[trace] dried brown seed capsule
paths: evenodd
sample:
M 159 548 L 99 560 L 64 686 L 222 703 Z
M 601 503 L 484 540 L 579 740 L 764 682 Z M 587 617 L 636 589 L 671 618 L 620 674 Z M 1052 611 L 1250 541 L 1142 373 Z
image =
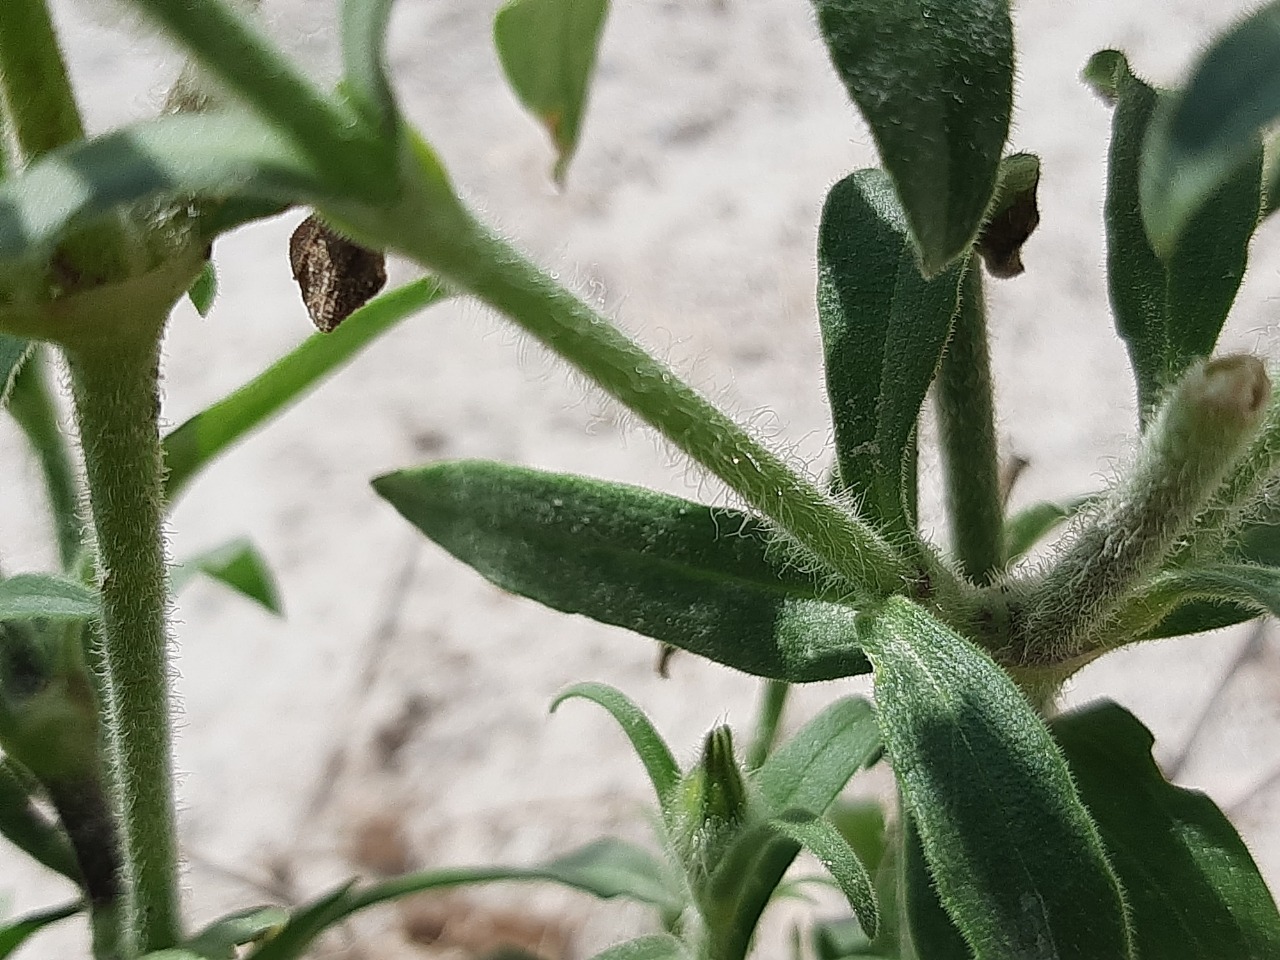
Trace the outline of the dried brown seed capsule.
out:
M 342 236 L 313 214 L 299 225 L 290 238 L 289 255 L 294 279 L 298 283 L 303 301 L 314 324 L 322 332 L 331 332 L 352 313 L 373 298 L 386 284 L 385 256 L 380 252 L 368 249 Z

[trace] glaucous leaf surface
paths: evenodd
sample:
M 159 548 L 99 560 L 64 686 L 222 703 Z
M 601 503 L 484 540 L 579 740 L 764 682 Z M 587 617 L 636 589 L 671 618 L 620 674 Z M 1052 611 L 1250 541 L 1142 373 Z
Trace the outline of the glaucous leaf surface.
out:
M 936 274 L 967 251 L 987 211 L 994 190 L 1012 108 L 1013 38 L 1006 0 L 814 0 L 818 22 L 838 75 L 872 129 L 882 161 L 899 195 L 926 274 Z
M 1173 785 L 1164 778 L 1151 755 L 1153 737 L 1140 721 L 1116 704 L 1104 701 L 1056 718 L 1050 726 L 1067 759 L 1081 798 L 1092 814 L 1125 891 L 1137 954 L 1144 960 L 1259 960 L 1280 956 L 1280 913 L 1248 850 L 1222 812 L 1205 794 Z
M 792 737 L 770 754 L 754 775 L 754 782 L 769 809 L 776 815 L 792 809 L 800 809 L 823 815 L 857 771 L 870 763 L 881 751 L 880 735 L 870 703 L 860 697 L 844 697 L 832 703 L 806 724 Z
M 509 84 L 525 108 L 545 127 L 559 153 L 552 176 L 561 183 L 578 143 L 599 42 L 608 8 L 608 0 L 509 0 L 499 9 L 494 22 L 495 45 Z
M 708 507 L 641 488 L 481 461 L 457 461 L 397 472 L 372 481 L 375 489 L 418 529 L 496 585 L 554 608 L 627 628 L 751 674 L 796 682 L 830 679 L 865 672 L 868 665 L 855 644 L 853 608 L 823 600 L 811 576 L 792 565 L 780 538 L 763 523 L 738 510 Z
M 228 447 L 305 395 L 377 338 L 410 315 L 449 296 L 435 279 L 427 276 L 379 296 L 351 314 L 332 333 L 314 334 L 249 382 L 180 425 L 163 439 L 166 468 L 166 497 L 172 504 L 199 472 Z
M 556 697 L 551 706 L 553 712 L 565 701 L 572 698 L 583 698 L 596 703 L 605 709 L 619 724 L 645 768 L 660 805 L 665 811 L 680 780 L 680 772 L 668 746 L 639 707 L 618 690 L 605 684 L 585 682 L 574 685 Z
M 830 190 L 823 211 L 818 244 L 818 313 L 823 337 L 827 390 L 834 423 L 839 482 L 856 500 L 866 517 L 898 534 L 914 530 L 915 432 L 920 408 L 937 371 L 957 308 L 963 264 L 955 265 L 928 281 L 919 272 L 904 216 L 887 174 L 877 170 L 860 170 L 840 181 Z
M 1146 142 L 1141 184 L 1143 216 L 1155 247 L 1162 252 L 1173 250 L 1183 237 L 1195 239 L 1194 214 L 1228 182 L 1239 176 L 1241 167 L 1254 171 L 1263 131 L 1280 118 L 1280 3 L 1272 2 L 1216 39 L 1198 62 L 1184 88 L 1171 97 L 1156 119 Z
M 174 593 L 181 591 L 195 576 L 203 574 L 251 600 L 278 616 L 283 616 L 283 609 L 275 579 L 263 556 L 254 544 L 244 539 L 238 539 L 185 560 L 171 567 L 171 588 Z
M 79 913 L 83 908 L 79 902 L 31 914 L 19 919 L 7 921 L 0 921 L 0 960 L 11 956 L 25 941 L 45 927 Z
M 860 637 L 875 668 L 877 714 L 907 812 L 913 818 L 942 903 L 979 960 L 1022 960 L 1027 957 L 1053 956 L 1063 960 L 1129 959 L 1134 956 L 1119 886 L 1093 822 L 1076 793 L 1065 762 L 1049 732 L 1008 675 L 976 647 L 906 599 L 892 598 L 860 620 Z
M 96 593 L 79 582 L 65 577 L 42 574 L 19 574 L 0 581 L 0 621 L 43 619 L 58 621 L 88 620 L 99 615 L 99 601 Z
M 1144 144 L 1163 95 L 1134 75 L 1122 53 L 1108 49 L 1093 56 L 1084 70 L 1084 79 L 1114 108 L 1108 162 L 1108 181 L 1105 209 L 1109 293 L 1118 332 L 1126 343 L 1137 381 L 1143 422 L 1153 412 L 1159 397 L 1197 359 L 1211 354 L 1246 269 L 1248 246 L 1260 211 L 1261 147 L 1197 207 L 1181 239 L 1158 252 L 1150 243 L 1140 207 L 1139 192 Z

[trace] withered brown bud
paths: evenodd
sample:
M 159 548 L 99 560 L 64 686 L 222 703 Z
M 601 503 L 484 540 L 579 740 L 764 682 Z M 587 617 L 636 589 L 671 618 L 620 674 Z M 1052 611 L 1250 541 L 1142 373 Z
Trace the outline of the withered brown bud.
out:
M 322 332 L 331 332 L 345 319 L 375 296 L 387 284 L 384 253 L 366 248 L 342 236 L 312 213 L 299 225 L 290 238 L 289 253 L 293 276 L 299 286 L 303 301 L 314 324 Z

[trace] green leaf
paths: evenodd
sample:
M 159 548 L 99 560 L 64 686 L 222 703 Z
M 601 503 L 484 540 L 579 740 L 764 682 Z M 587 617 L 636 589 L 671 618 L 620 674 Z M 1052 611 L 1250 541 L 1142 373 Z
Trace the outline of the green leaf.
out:
M 1220 960 L 1227 957 L 1254 960 L 1280 956 L 1280 913 L 1245 845 L 1221 811 L 1203 794 L 1168 783 L 1151 756 L 1153 737 L 1140 721 L 1116 704 L 1104 701 L 1055 719 L 1051 726 L 1070 766 L 1079 794 L 1093 815 L 1124 888 L 1138 956 L 1151 960 Z
M 1060 502 L 1044 501 L 1030 505 L 1007 519 L 1005 527 L 1005 538 L 1007 561 L 1010 566 L 1023 558 L 1030 549 L 1093 499 L 1092 494 Z
M 779 537 L 761 522 L 738 510 L 708 507 L 651 491 L 607 482 L 480 461 L 458 461 L 398 472 L 373 480 L 374 488 L 418 529 L 498 586 L 556 609 L 627 628 L 751 674 L 798 682 L 829 679 L 865 672 L 866 666 L 853 637 L 854 609 L 821 600 L 812 578 L 791 564 Z
M 558 883 L 604 899 L 621 897 L 678 913 L 685 906 L 682 891 L 667 874 L 666 867 L 648 852 L 619 840 L 605 837 L 568 854 L 532 867 L 485 867 L 442 869 L 408 874 L 357 890 L 348 883 L 295 913 L 280 931 L 250 954 L 247 960 L 290 960 L 301 955 L 319 933 L 362 910 L 423 891 L 502 881 L 541 881 Z
M 1144 424 L 1162 394 L 1197 359 L 1211 354 L 1246 269 L 1248 246 L 1260 208 L 1261 148 L 1257 148 L 1252 159 L 1220 184 L 1197 208 L 1183 237 L 1158 252 L 1150 243 L 1139 205 L 1140 169 L 1144 143 L 1163 95 L 1132 74 L 1124 55 L 1115 51 L 1101 51 L 1091 59 L 1084 72 L 1085 79 L 1114 106 L 1105 209 L 1107 235 L 1109 292 L 1118 332 L 1125 341 L 1135 373 Z
M 618 690 L 605 684 L 584 682 L 574 685 L 556 697 L 551 706 L 553 712 L 565 701 L 572 698 L 582 698 L 597 703 L 612 715 L 630 741 L 637 755 L 642 761 L 661 806 L 665 811 L 680 780 L 680 773 L 668 746 L 654 728 L 648 718 L 638 706 Z
M 319 197 L 331 192 L 305 158 L 272 128 L 247 115 L 237 113 L 171 114 L 50 152 L 15 177 L 0 183 L 0 262 L 31 261 L 48 252 L 70 227 L 124 206 L 158 200 L 182 200 L 238 194 L 274 199 L 300 200 Z
M 31 936 L 47 926 L 75 915 L 83 909 L 83 904 L 76 902 L 26 916 L 20 919 L 0 924 L 0 960 L 10 956 Z
M 58 621 L 77 621 L 91 619 L 99 615 L 99 601 L 96 593 L 79 582 L 65 577 L 41 574 L 19 574 L 0 581 L 0 621 L 43 619 Z
M 381 138 L 394 139 L 399 125 L 399 113 L 386 71 L 385 56 L 386 34 L 393 0 L 343 0 L 341 8 L 341 32 L 344 75 L 343 87 L 362 117 Z
M 668 934 L 660 934 L 640 937 L 611 947 L 595 955 L 591 960 L 687 960 L 688 954 L 680 940 Z
M 559 153 L 552 176 L 561 183 L 578 142 L 599 41 L 608 7 L 608 0 L 508 0 L 495 15 L 494 41 L 510 87 L 527 110 L 544 125 Z
M 903 820 L 901 849 L 902 863 L 900 893 L 904 938 L 908 940 L 910 949 L 903 955 L 924 960 L 972 960 L 974 954 L 943 907 L 926 861 L 918 830 L 908 815 Z
M 261 906 L 234 912 L 214 921 L 186 942 L 185 948 L 194 954 L 207 960 L 234 960 L 237 947 L 260 939 L 288 921 L 288 912 L 278 906 Z
M 789 740 L 770 755 L 754 775 L 755 783 L 770 810 L 777 816 L 790 809 L 802 809 L 823 815 L 856 772 L 872 761 L 881 749 L 880 735 L 870 704 L 860 697 L 845 697 L 831 704 L 809 722 Z
M 892 598 L 865 615 L 860 636 L 875 667 L 877 716 L 907 810 L 919 829 L 922 845 L 943 904 L 979 960 L 1011 960 L 1047 956 L 1068 960 L 1134 957 L 1121 892 L 1096 829 L 1074 789 L 1068 769 L 1051 735 L 1008 675 L 976 647 L 906 599 Z
M 0 334 L 0 408 L 6 403 L 19 371 L 33 350 L 32 341 L 5 334 Z
M 224 450 L 300 398 L 404 318 L 447 297 L 443 287 L 434 278 L 424 278 L 379 296 L 351 314 L 341 325 L 328 334 L 315 333 L 258 376 L 207 409 L 195 415 L 166 436 L 163 443 L 167 468 L 166 495 L 171 504 L 178 498 L 195 476 Z
M 761 915 L 776 894 L 784 876 L 801 848 L 800 843 L 766 821 L 754 824 L 739 832 L 715 867 L 701 901 L 701 911 L 709 929 L 708 939 L 717 944 L 719 956 L 730 958 L 746 957 Z
M 216 297 L 218 287 L 216 270 L 211 260 L 206 260 L 201 269 L 200 273 L 188 291 L 188 296 L 193 306 L 201 317 L 207 317 L 211 310 Z
M 1013 40 L 1007 2 L 1000 0 L 814 0 L 819 25 L 839 76 L 871 128 L 884 166 L 892 179 L 919 248 L 925 274 L 934 275 L 966 252 L 986 214 L 995 186 L 1012 106 Z
M 82 879 L 78 861 L 65 834 L 33 805 L 27 786 L 15 772 L 12 759 L 0 757 L 0 835 L 26 854 L 50 869 L 61 874 L 79 885 Z
M 773 828 L 809 851 L 826 867 L 849 902 L 868 937 L 875 938 L 879 924 L 879 913 L 870 876 L 848 843 L 832 825 L 809 811 L 792 810 L 768 821 Z
M 926 282 L 917 268 L 905 220 L 888 177 L 881 171 L 862 169 L 833 186 L 824 207 L 819 234 L 818 310 L 824 344 L 827 390 L 833 415 L 840 484 L 855 497 L 865 515 L 901 534 L 914 529 L 915 431 L 920 409 L 941 359 L 958 303 L 963 263 Z
M 1161 574 L 1144 592 L 1143 599 L 1157 609 L 1172 609 L 1157 625 L 1143 634 L 1144 640 L 1183 635 L 1233 625 L 1266 613 L 1274 615 L 1280 610 L 1280 568 L 1242 564 L 1225 564 L 1213 567 L 1176 569 Z
M 1187 85 L 1162 107 L 1146 141 L 1141 186 L 1142 213 L 1156 249 L 1166 254 L 1185 238 L 1200 245 L 1209 242 L 1196 237 L 1194 215 L 1229 182 L 1237 180 L 1245 169 L 1256 181 L 1261 132 L 1280 118 L 1280 3 L 1270 3 L 1218 38 L 1198 62 Z
M 1041 164 L 1038 156 L 1028 153 L 1017 153 L 1005 157 L 1000 163 L 997 186 L 975 245 L 989 273 L 998 278 L 1010 278 L 1022 274 L 1025 269 L 1021 259 L 1021 249 L 1040 223 L 1037 199 Z
M 180 592 L 197 574 L 203 574 L 219 582 L 255 602 L 278 616 L 283 616 L 283 609 L 274 577 L 260 551 L 248 540 L 238 539 L 204 552 L 174 565 L 171 569 L 171 588 L 174 593 Z

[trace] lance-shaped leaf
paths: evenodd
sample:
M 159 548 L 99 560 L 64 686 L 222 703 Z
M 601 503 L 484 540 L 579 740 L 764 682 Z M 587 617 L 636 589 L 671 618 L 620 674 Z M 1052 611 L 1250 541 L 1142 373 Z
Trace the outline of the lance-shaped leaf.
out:
M 47 926 L 75 915 L 85 908 L 78 902 L 31 914 L 17 920 L 7 921 L 0 921 L 0 960 L 11 956 L 27 939 Z
M 0 408 L 6 403 L 20 369 L 32 351 L 32 341 L 0 333 Z
M 1139 401 L 1144 424 L 1164 389 L 1172 385 L 1193 361 L 1211 354 L 1245 271 L 1249 241 L 1256 224 L 1260 206 L 1261 148 L 1197 208 L 1181 239 L 1158 253 L 1149 240 L 1139 204 L 1140 167 L 1145 140 L 1162 95 L 1133 74 L 1122 53 L 1109 50 L 1094 55 L 1083 74 L 1099 95 L 1114 105 L 1105 208 L 1109 294 L 1118 332 L 1125 341 L 1138 384 Z
M 481 461 L 458 461 L 389 474 L 373 481 L 374 488 L 423 533 L 498 586 L 562 611 L 627 628 L 751 674 L 800 683 L 865 673 L 867 666 L 854 641 L 854 609 L 822 599 L 811 577 L 791 564 L 781 541 L 761 522 L 740 511 L 708 507 L 641 488 Z
M 343 87 L 365 121 L 383 138 L 395 138 L 398 125 L 398 111 L 387 74 L 384 53 L 388 23 L 393 0 L 344 0 L 341 9 L 341 29 L 343 68 Z
M 185 948 L 194 954 L 207 960 L 233 960 L 237 954 L 236 947 L 262 939 L 288 921 L 289 915 L 283 908 L 275 906 L 261 906 L 238 911 L 215 920 L 186 942 Z
M 1012 101 L 1013 49 L 1012 30 L 1006 0 L 814 0 L 820 27 L 838 74 L 872 129 L 884 165 L 900 197 L 926 273 L 934 275 L 967 250 L 984 217 L 997 180 L 997 170 L 1007 135 Z
M 96 593 L 79 582 L 65 577 L 40 574 L 20 574 L 0 581 L 0 621 L 42 619 L 57 621 L 77 621 L 88 620 L 99 615 L 99 602 Z
M 166 465 L 166 497 L 171 503 L 177 499 L 199 472 L 230 446 L 305 395 L 387 331 L 412 314 L 444 299 L 448 295 L 438 281 L 429 276 L 379 296 L 351 314 L 340 326 L 328 334 L 314 334 L 249 382 L 180 425 L 165 437 L 163 443 Z
M 1143 632 L 1144 640 L 1195 633 L 1236 624 L 1263 614 L 1280 612 L 1280 567 L 1243 564 L 1223 564 L 1212 567 L 1176 569 L 1161 574 L 1138 596 L 1133 605 L 1138 613 L 1144 608 L 1171 611 L 1154 627 Z
M 1152 735 L 1136 718 L 1116 704 L 1105 701 L 1055 719 L 1051 727 L 1066 756 L 1080 796 L 1093 815 L 1125 892 L 1138 957 L 1186 960 L 1217 960 L 1228 957 L 1255 960 L 1280 956 L 1280 913 L 1248 850 L 1222 812 L 1206 795 L 1168 783 L 1151 757 Z
M 860 635 L 876 672 L 876 712 L 906 807 L 915 824 L 942 903 L 979 960 L 1022 960 L 1027 957 L 1055 957 L 1059 960 L 1131 959 L 1134 955 L 1121 890 L 1093 822 L 1076 793 L 1065 762 L 1049 732 L 1008 675 L 985 654 L 916 605 L 902 598 L 889 598 L 879 610 L 866 613 Z
M 847 842 L 831 824 L 808 811 L 794 810 L 769 820 L 771 827 L 809 851 L 825 866 L 848 901 L 864 931 L 873 939 L 879 930 L 879 911 L 871 879 L 862 863 Z
M 770 755 L 754 775 L 754 781 L 770 810 L 777 814 L 794 809 L 802 809 L 823 815 L 856 772 L 871 762 L 881 750 L 880 734 L 870 704 L 860 697 L 845 697 L 833 703 L 812 719 L 790 739 Z
M 65 833 L 34 806 L 28 787 L 10 758 L 0 758 L 0 835 L 38 862 L 70 879 L 77 884 L 82 883 L 82 874 L 74 852 Z
M 578 683 L 557 696 L 550 707 L 553 712 L 567 699 L 576 698 L 588 699 L 604 708 L 618 722 L 644 766 L 661 806 L 665 810 L 680 779 L 680 772 L 668 746 L 652 725 L 648 718 L 636 704 L 616 689 L 600 683 Z
M 236 113 L 172 114 L 50 152 L 19 175 L 0 183 L 0 262 L 33 259 L 47 252 L 70 226 L 103 215 L 117 207 L 154 201 L 238 194 L 271 199 L 298 200 L 324 196 L 331 191 L 302 154 L 272 128 L 247 115 Z
M 957 307 L 964 265 L 956 265 L 932 280 L 925 280 L 917 267 L 902 210 L 887 176 L 881 171 L 862 169 L 834 185 L 825 203 L 819 235 L 818 311 L 824 343 L 827 389 L 834 422 L 840 484 L 857 498 L 865 514 L 899 534 L 914 529 L 915 438 L 919 410 L 936 373 Z
M 545 126 L 559 154 L 552 175 L 561 182 L 578 142 L 599 41 L 608 7 L 608 0 L 509 0 L 497 13 L 494 24 L 495 45 L 510 86 L 523 105 Z
M 238 539 L 204 552 L 174 565 L 171 571 L 171 588 L 175 594 L 182 590 L 195 576 L 203 574 L 251 600 L 278 616 L 283 615 L 283 609 L 274 576 L 260 551 L 248 540 Z
M 1217 39 L 1198 62 L 1187 85 L 1162 107 L 1147 138 L 1141 184 L 1143 216 L 1156 249 L 1165 254 L 1187 237 L 1198 243 L 1194 219 L 1197 211 L 1246 168 L 1254 178 L 1262 131 L 1280 118 L 1280 3 L 1270 3 Z
M 500 881 L 540 881 L 560 884 L 605 899 L 620 897 L 655 906 L 661 910 L 678 912 L 683 907 L 682 890 L 671 881 L 663 865 L 646 851 L 617 839 L 600 839 L 566 855 L 531 867 L 484 867 L 441 869 L 409 874 L 359 889 L 347 883 L 298 910 L 278 932 L 248 955 L 248 960 L 292 960 L 303 955 L 316 936 L 355 913 L 420 892 Z
M 918 831 L 909 816 L 905 816 L 902 826 L 901 855 L 903 859 L 900 882 L 901 907 L 906 922 L 903 926 L 903 934 L 909 941 L 911 949 L 904 955 L 935 960 L 973 960 L 973 953 L 942 905 L 927 864 Z

